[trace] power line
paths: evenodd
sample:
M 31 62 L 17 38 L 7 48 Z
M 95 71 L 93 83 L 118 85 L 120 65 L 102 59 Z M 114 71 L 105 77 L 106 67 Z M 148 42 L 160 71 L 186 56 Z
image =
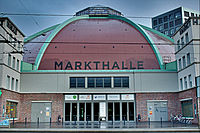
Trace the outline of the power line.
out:
M 5 16 L 5 15 L 10 16 L 34 16 L 49 17 L 63 17 L 70 16 L 74 16 L 76 15 L 64 14 L 54 14 L 40 13 L 11 13 L 1 12 L 0 15 Z M 150 19 L 154 17 L 142 16 L 124 16 L 122 17 L 131 18 L 137 18 Z

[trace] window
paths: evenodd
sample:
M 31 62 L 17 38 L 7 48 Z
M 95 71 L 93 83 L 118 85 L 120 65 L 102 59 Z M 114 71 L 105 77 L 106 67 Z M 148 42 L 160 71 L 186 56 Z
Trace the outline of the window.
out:
M 184 10 L 184 15 L 185 17 L 189 17 L 189 12 L 185 11 Z
M 153 26 L 157 25 L 157 20 L 153 20 Z
M 183 59 L 183 68 L 187 67 L 186 66 L 186 60 L 184 55 L 182 59 Z
M 13 57 L 12 67 L 15 69 L 15 57 Z
M 175 19 L 181 17 L 181 13 L 180 12 L 176 12 L 175 15 Z
M 188 53 L 187 56 L 187 65 L 190 65 L 191 64 L 190 57 L 190 53 Z
M 191 13 L 191 16 L 194 17 L 194 13 Z
M 192 86 L 192 79 L 190 74 L 188 77 L 189 88 L 193 87 Z
M 114 87 L 124 87 L 128 88 L 129 86 L 129 77 L 114 77 Z
M 185 39 L 186 45 L 189 41 L 189 37 L 187 32 L 185 35 Z
M 6 104 L 6 115 L 10 116 L 8 117 L 11 118 L 17 118 L 17 105 L 18 103 L 17 102 L 13 102 L 7 101 Z
M 175 26 L 178 25 L 182 24 L 182 19 L 181 18 L 176 20 L 175 21 Z
M 184 37 L 182 37 L 181 40 L 181 44 L 183 47 L 184 43 Z
M 111 77 L 88 77 L 88 88 L 111 88 Z
M 177 32 L 180 27 L 179 26 L 175 28 L 175 32 L 176 30 Z
M 170 29 L 170 34 L 173 35 L 174 33 L 174 29 Z
M 177 41 L 178 50 L 180 50 L 181 46 L 180 45 L 180 40 Z
M 180 89 L 183 90 L 183 82 L 181 77 L 180 82 Z
M 168 31 L 164 31 L 164 34 L 167 35 L 168 35 Z
M 169 26 L 172 27 L 174 26 L 174 22 L 172 20 L 170 23 L 169 21 Z
M 20 50 L 20 42 L 18 40 L 18 44 L 17 49 Z
M 70 88 L 85 88 L 85 78 L 83 77 L 70 77 Z
M 179 60 L 179 70 L 181 70 L 182 69 L 181 60 L 180 58 Z
M 163 21 L 162 18 L 159 18 L 158 20 L 160 25 Z
M 8 54 L 8 66 L 11 66 L 11 56 L 12 55 Z
M 184 77 L 184 88 L 187 89 L 187 77 Z
M 165 23 L 164 25 L 164 29 L 167 29 L 168 27 L 168 23 Z
M 160 31 L 163 30 L 163 25 L 160 25 L 159 28 Z
M 7 89 L 10 89 L 10 76 L 7 75 Z
M 164 22 L 168 21 L 168 16 L 164 16 Z
M 11 85 L 11 90 L 14 90 L 14 78 L 12 78 Z
M 19 72 L 19 60 L 17 58 L 17 69 Z
M 172 14 L 170 14 L 169 17 L 170 20 L 174 19 L 174 15 Z
M 16 79 L 15 90 L 18 91 L 18 79 Z
M 192 98 L 191 100 L 181 101 L 182 111 L 183 116 L 186 117 L 193 117 L 193 107 Z

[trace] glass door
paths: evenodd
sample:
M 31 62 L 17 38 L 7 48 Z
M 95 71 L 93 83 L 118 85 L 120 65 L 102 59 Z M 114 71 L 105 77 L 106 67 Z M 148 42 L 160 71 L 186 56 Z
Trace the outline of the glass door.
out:
M 113 103 L 108 103 L 108 121 L 113 121 Z
M 94 108 L 93 106 L 94 110 L 93 108 L 94 113 L 93 111 L 94 117 L 94 121 L 99 121 L 99 103 L 94 103 Z
M 70 121 L 70 103 L 65 103 L 65 121 Z
M 116 103 L 114 103 L 114 110 L 115 108 L 114 112 L 115 116 L 114 115 L 115 121 L 120 121 L 120 103 L 118 102 Z
M 72 121 L 77 121 L 77 103 L 72 103 L 72 117 L 71 115 L 72 119 L 71 117 Z
M 91 103 L 86 103 L 86 121 L 91 121 Z

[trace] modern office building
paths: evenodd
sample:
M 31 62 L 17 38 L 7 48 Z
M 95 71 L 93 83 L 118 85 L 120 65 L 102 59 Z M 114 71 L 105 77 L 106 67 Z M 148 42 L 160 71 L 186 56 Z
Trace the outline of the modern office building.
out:
M 181 92 L 190 93 L 194 92 L 192 93 L 198 92 L 197 93 L 193 98 L 188 96 L 188 98 L 181 101 L 181 105 L 183 110 L 183 115 L 186 115 L 192 117 L 193 115 L 193 102 L 194 104 L 197 100 L 197 107 L 196 105 L 194 109 L 195 114 L 194 114 L 196 118 L 197 116 L 197 108 L 200 109 L 200 100 L 199 102 L 200 94 L 199 82 L 200 80 L 200 17 L 191 17 L 183 24 L 179 30 L 175 33 L 173 38 L 176 45 L 175 46 L 175 51 L 178 69 L 178 77 L 179 91 Z M 189 108 L 188 107 L 192 110 L 185 110 L 185 108 Z
M 1 103 L 0 108 L 0 113 L 9 115 L 19 121 L 24 121 L 25 117 L 30 122 L 36 122 L 38 119 L 42 122 L 49 122 L 51 117 L 52 122 L 58 121 L 58 115 L 66 121 L 75 121 L 83 122 L 88 120 L 93 122 L 101 120 L 110 121 L 135 121 L 139 113 L 142 121 L 147 121 L 149 117 L 151 121 L 158 121 L 162 118 L 163 122 L 170 120 L 170 114 L 178 114 L 182 112 L 181 103 L 184 99 L 191 98 L 196 94 L 195 90 L 187 94 L 179 90 L 177 81 L 178 77 L 175 56 L 175 51 L 173 43 L 173 39 L 153 29 L 135 23 L 124 17 L 117 11 L 118 14 L 113 14 L 105 10 L 111 10 L 110 8 L 97 6 L 98 10 L 93 10 L 92 14 L 86 10 L 91 8 L 83 9 L 84 13 L 78 12 L 78 14 L 62 23 L 43 30 L 25 39 L 23 61 L 21 62 L 20 85 L 19 92 L 16 93 L 6 86 L 0 85 L 2 94 L 0 98 Z M 16 115 L 11 115 L 14 111 L 8 112 L 6 101 L 13 101 L 17 107 L 15 111 Z M 197 122 L 197 118 L 193 115 L 193 122 Z M 192 107 L 197 106 L 195 100 Z M 4 79 L 8 81 L 5 74 Z
M 200 15 L 200 12 L 185 8 L 186 7 L 180 7 L 175 9 L 162 14 L 152 18 L 152 28 L 168 36 L 172 37 L 173 35 L 182 25 L 189 17 L 196 17 Z

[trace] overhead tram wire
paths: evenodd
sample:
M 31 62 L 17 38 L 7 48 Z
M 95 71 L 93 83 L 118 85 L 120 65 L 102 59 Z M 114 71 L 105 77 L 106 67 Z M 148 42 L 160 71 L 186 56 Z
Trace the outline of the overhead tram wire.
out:
M 6 16 L 34 16 L 49 17 L 63 17 L 70 16 L 74 16 L 76 15 L 64 14 L 53 14 L 39 13 L 7 13 L 1 12 L 0 15 L 4 16 L 8 15 Z M 140 16 L 123 16 L 122 17 L 131 18 L 135 18 L 150 19 L 154 17 Z

